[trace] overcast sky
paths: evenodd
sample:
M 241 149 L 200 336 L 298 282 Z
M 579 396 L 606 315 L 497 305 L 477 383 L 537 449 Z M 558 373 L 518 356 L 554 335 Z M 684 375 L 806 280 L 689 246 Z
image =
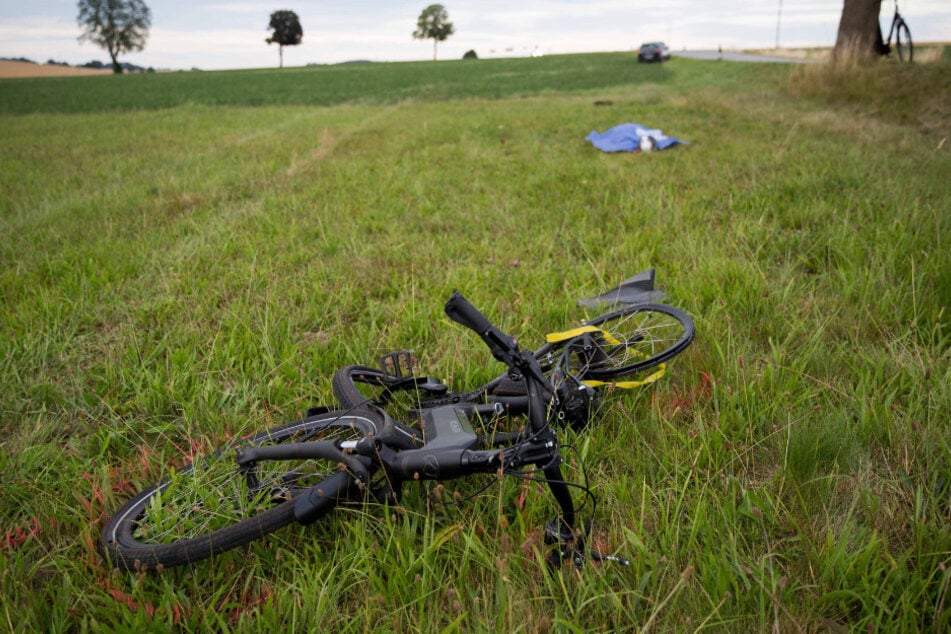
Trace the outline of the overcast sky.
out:
M 593 0 L 443 0 L 456 33 L 439 45 L 439 59 L 458 59 L 471 48 L 481 57 L 524 56 L 536 49 L 544 54 L 633 50 L 643 41 L 664 40 L 674 51 L 688 49 L 774 47 L 778 40 L 781 47 L 830 46 L 834 43 L 843 0 Z M 158 69 L 216 69 L 270 67 L 278 65 L 278 46 L 265 43 L 270 12 L 288 8 L 298 14 L 304 33 L 302 44 L 284 49 L 285 66 L 354 60 L 393 61 L 432 59 L 432 42 L 411 39 L 419 14 L 432 0 L 353 0 L 338 2 L 307 0 L 280 0 L 276 2 L 213 0 L 145 0 L 153 19 L 145 51 L 121 55 L 120 60 Z M 51 59 L 77 65 L 93 60 L 108 61 L 108 53 L 90 43 L 78 43 L 77 0 L 0 0 L 0 57 L 25 57 L 41 63 Z M 900 6 L 916 42 L 951 40 L 951 0 L 903 0 Z M 883 21 L 891 15 L 893 4 L 884 0 Z

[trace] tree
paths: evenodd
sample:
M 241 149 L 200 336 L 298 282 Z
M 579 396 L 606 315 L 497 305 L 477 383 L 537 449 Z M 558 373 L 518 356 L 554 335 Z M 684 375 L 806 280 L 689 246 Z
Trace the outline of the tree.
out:
M 119 53 L 140 51 L 144 48 L 151 22 L 150 10 L 142 0 L 80 0 L 78 4 L 79 11 L 78 23 L 84 31 L 78 40 L 82 42 L 88 40 L 107 50 L 112 60 L 112 66 L 114 74 L 122 74 L 122 67 L 118 61 Z
M 273 31 L 272 35 L 266 39 L 267 44 L 275 43 L 279 44 L 280 67 L 283 68 L 283 46 L 299 45 L 302 39 L 303 33 L 297 14 L 289 10 L 279 10 L 272 13 L 270 17 L 269 29 Z
M 437 60 L 437 42 L 444 41 L 454 32 L 453 24 L 448 21 L 448 13 L 442 4 L 432 4 L 423 10 L 418 19 L 417 28 L 413 35 L 414 39 L 434 39 L 434 60 Z
M 882 0 L 844 0 L 833 56 L 834 60 L 841 61 L 854 58 L 861 59 L 867 59 L 879 55 L 882 38 L 879 22 L 879 14 Z

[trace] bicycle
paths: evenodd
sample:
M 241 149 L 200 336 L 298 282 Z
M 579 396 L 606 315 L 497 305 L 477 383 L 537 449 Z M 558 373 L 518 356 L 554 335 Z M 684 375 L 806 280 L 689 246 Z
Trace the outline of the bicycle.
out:
M 894 13 L 887 39 L 883 39 L 880 29 L 878 35 L 877 47 L 878 51 L 881 56 L 888 56 L 892 50 L 892 39 L 894 36 L 895 44 L 894 48 L 900 61 L 912 63 L 913 59 L 913 45 L 909 29 L 905 21 L 898 11 L 897 0 L 896 0 Z
M 496 328 L 457 291 L 446 301 L 445 312 L 452 320 L 478 333 L 491 352 L 526 389 L 522 399 L 527 425 L 516 431 L 476 433 L 466 408 L 449 405 L 427 407 L 420 410 L 421 423 L 415 427 L 396 421 L 382 407 L 368 400 L 344 410 L 312 409 L 304 419 L 248 436 L 189 463 L 133 497 L 104 524 L 98 543 L 100 554 L 112 564 L 127 570 L 159 569 L 193 563 L 247 544 L 295 521 L 305 525 L 318 521 L 340 504 L 373 501 L 395 505 L 406 481 L 455 479 L 477 474 L 503 474 L 546 482 L 558 506 L 558 516 L 545 524 L 545 541 L 551 548 L 548 561 L 555 565 L 567 559 L 580 565 L 587 559 L 627 562 L 621 558 L 585 550 L 584 541 L 591 523 L 579 526 L 572 488 L 594 499 L 586 485 L 568 482 L 562 477 L 560 447 L 554 425 L 558 423 L 557 409 L 550 406 L 559 392 L 549 377 L 570 376 L 576 354 L 568 337 L 556 362 L 551 360 L 546 374 L 536 353 L 520 350 L 515 339 Z M 334 375 L 334 383 L 358 391 L 345 367 Z
M 545 344 L 533 353 L 546 374 L 563 365 L 568 368 L 552 379 L 556 389 L 555 407 L 558 418 L 580 429 L 586 425 L 591 411 L 601 403 L 597 388 L 613 387 L 629 389 L 649 384 L 663 376 L 668 361 L 685 350 L 693 340 L 695 331 L 691 317 L 678 308 L 659 303 L 665 294 L 654 287 L 655 273 L 651 268 L 629 278 L 613 289 L 596 297 L 579 300 L 586 307 L 619 306 L 610 312 L 582 322 L 579 327 L 547 335 Z M 386 407 L 399 392 L 411 392 L 414 401 L 406 414 L 418 418 L 425 409 L 450 405 L 464 407 L 469 415 L 487 416 L 524 414 L 527 406 L 526 387 L 519 377 L 504 373 L 472 391 L 451 393 L 446 385 L 431 376 L 418 376 L 418 361 L 411 352 L 403 350 L 383 355 L 379 368 L 360 365 L 347 366 L 338 372 L 333 383 L 334 396 L 345 409 L 369 402 Z M 356 387 L 357 383 L 382 389 L 370 397 Z M 561 355 L 567 355 L 567 364 L 563 364 Z

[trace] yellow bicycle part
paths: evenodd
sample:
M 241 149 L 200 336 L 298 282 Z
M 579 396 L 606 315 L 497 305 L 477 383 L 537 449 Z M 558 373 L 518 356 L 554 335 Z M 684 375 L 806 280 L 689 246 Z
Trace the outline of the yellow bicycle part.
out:
M 586 325 L 566 331 L 547 334 L 545 339 L 549 343 L 557 343 L 566 341 L 584 334 L 599 333 L 610 345 L 621 345 L 620 341 L 607 331 L 590 325 Z M 630 389 L 650 384 L 656 381 L 666 373 L 666 363 L 661 363 L 655 372 L 643 379 L 630 381 L 614 381 L 582 380 L 583 384 L 592 387 L 600 387 L 609 386 L 624 389 Z M 643 352 L 635 350 L 634 354 L 647 358 Z

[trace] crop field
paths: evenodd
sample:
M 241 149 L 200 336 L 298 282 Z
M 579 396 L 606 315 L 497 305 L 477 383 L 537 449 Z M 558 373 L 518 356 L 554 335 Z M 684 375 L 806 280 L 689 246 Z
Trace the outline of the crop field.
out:
M 171 630 L 433 632 L 775 631 L 947 631 L 951 624 L 951 336 L 948 311 L 951 304 L 951 74 L 948 62 L 851 68 L 674 60 L 662 65 L 637 65 L 630 53 L 501 60 L 345 65 L 295 69 L 0 80 L 0 628 L 16 631 L 167 631 Z M 597 495 L 583 510 L 594 546 L 632 561 L 548 568 L 541 530 L 557 509 L 544 484 L 488 476 L 434 486 L 408 483 L 400 505 L 339 508 L 313 527 L 291 526 L 253 544 L 187 567 L 131 574 L 116 569 L 95 550 L 102 523 L 127 499 L 200 453 L 252 432 L 299 418 L 311 405 L 332 404 L 331 374 L 345 364 L 373 364 L 388 350 L 413 349 L 426 372 L 464 390 L 502 371 L 476 336 L 445 318 L 442 305 L 455 288 L 529 348 L 587 316 L 577 302 L 652 267 L 669 302 L 695 317 L 697 339 L 652 386 L 606 392 L 603 406 L 587 430 L 563 430 L 567 474 Z M 589 131 L 638 122 L 690 142 L 661 152 L 604 154 L 584 140 Z

